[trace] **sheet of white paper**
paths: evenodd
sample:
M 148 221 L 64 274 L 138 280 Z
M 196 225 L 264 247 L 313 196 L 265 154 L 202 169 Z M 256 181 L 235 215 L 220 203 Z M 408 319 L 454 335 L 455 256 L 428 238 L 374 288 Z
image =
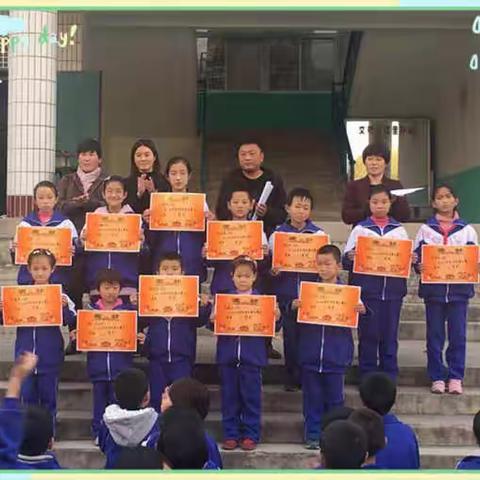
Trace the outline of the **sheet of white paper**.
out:
M 257 203 L 260 204 L 266 204 L 270 195 L 273 190 L 273 184 L 269 181 L 267 181 L 264 186 L 263 190 Z M 252 221 L 257 219 L 257 215 L 255 213 L 252 217 Z
M 400 197 L 408 195 L 418 191 L 424 190 L 426 188 L 424 187 L 418 187 L 414 188 L 408 188 L 391 190 L 390 193 L 395 196 L 399 196 Z

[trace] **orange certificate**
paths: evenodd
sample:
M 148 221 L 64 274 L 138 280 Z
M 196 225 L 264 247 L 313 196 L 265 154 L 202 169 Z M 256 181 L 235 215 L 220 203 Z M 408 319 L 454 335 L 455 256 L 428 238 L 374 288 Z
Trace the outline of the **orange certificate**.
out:
M 62 309 L 62 289 L 61 285 L 24 285 L 22 286 L 2 286 L 3 315 L 3 321 L 5 326 L 10 327 L 18 327 L 61 326 L 63 322 Z
M 327 284 L 315 282 L 301 282 L 300 287 L 300 305 L 297 314 L 297 322 L 303 323 L 353 328 L 357 328 L 358 322 L 358 314 L 354 309 L 360 302 L 360 287 L 354 286 L 334 284 Z
M 141 275 L 139 278 L 139 315 L 144 316 L 183 317 L 198 317 L 199 313 L 199 280 L 198 276 L 153 276 Z
M 479 259 L 479 249 L 477 245 L 457 246 L 433 245 L 422 245 L 422 259 L 423 271 L 421 275 L 421 279 L 422 283 L 450 283 L 454 284 L 473 283 L 479 283 L 479 271 L 478 267 Z
M 357 240 L 353 268 L 353 272 L 362 274 L 406 278 L 410 276 L 413 242 L 409 240 L 375 237 L 366 237 L 360 236 Z
M 150 230 L 156 230 L 179 231 L 205 231 L 205 215 L 206 195 L 199 193 L 152 193 L 150 203 Z
M 86 213 L 86 230 L 85 251 L 110 252 L 139 252 L 141 247 L 141 215 L 137 214 L 112 214 Z
M 77 313 L 77 350 L 82 351 L 125 352 L 132 352 L 136 351 L 137 345 L 137 312 L 133 311 L 109 310 L 79 310 Z
M 15 264 L 20 265 L 26 265 L 29 254 L 36 248 L 48 249 L 55 257 L 57 266 L 72 266 L 72 230 L 68 228 L 36 227 L 19 226 L 16 233 L 17 245 L 15 253 Z
M 262 240 L 263 226 L 263 221 L 209 221 L 207 224 L 207 260 L 231 260 L 240 255 L 246 255 L 256 260 L 263 260 Z
M 215 302 L 215 317 L 214 334 L 219 335 L 252 336 L 259 336 L 272 337 L 275 333 L 275 315 L 276 297 L 272 295 L 243 295 L 217 294 Z
M 281 271 L 302 272 L 317 272 L 316 261 L 316 254 L 319 248 L 329 243 L 329 235 L 303 234 L 280 232 L 274 232 L 272 267 Z

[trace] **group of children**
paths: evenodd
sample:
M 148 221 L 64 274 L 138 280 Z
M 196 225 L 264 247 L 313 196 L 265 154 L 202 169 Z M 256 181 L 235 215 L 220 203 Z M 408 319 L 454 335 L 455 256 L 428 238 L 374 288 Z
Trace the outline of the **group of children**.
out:
M 311 221 L 313 198 L 306 188 L 293 189 L 286 200 L 287 221 L 277 227 L 269 242 L 264 234 L 264 260 L 257 262 L 242 254 L 233 261 L 206 262 L 207 249 L 205 232 L 161 232 L 149 230 L 149 209 L 143 213 L 142 248 L 139 253 L 84 252 L 85 228 L 78 235 L 73 224 L 55 209 L 58 194 L 51 182 L 41 182 L 34 189 L 35 210 L 21 222 L 27 225 L 72 228 L 74 255 L 84 255 L 86 268 L 85 282 L 90 293 L 90 308 L 100 310 L 137 310 L 138 274 L 151 273 L 162 275 L 195 275 L 204 282 L 208 265 L 214 269 L 210 295 L 199 294 L 199 315 L 197 319 L 157 317 L 139 320 L 138 341 L 142 352 L 148 359 L 148 386 L 140 373 L 132 374 L 133 354 L 121 352 L 87 352 L 87 370 L 93 385 L 93 436 L 108 458 L 113 444 L 132 446 L 121 430 L 109 429 L 110 423 L 122 418 L 124 426 L 138 416 L 131 411 L 141 410 L 144 422 L 134 438 L 137 445 L 156 445 L 159 438 L 157 416 L 165 398 L 179 379 L 191 377 L 196 355 L 196 328 L 204 326 L 213 328 L 215 293 L 276 294 L 278 327 L 283 329 L 287 392 L 302 388 L 306 448 L 319 449 L 327 436 L 320 430 L 325 415 L 343 405 L 345 372 L 352 362 L 354 349 L 352 333 L 348 328 L 297 323 L 301 281 L 339 283 L 342 269 L 350 270 L 349 283 L 361 287 L 361 303 L 355 307 L 360 315 L 358 355 L 361 378 L 368 379 L 372 373 L 384 371 L 393 383 L 397 377 L 398 326 L 403 299 L 407 292 L 406 279 L 352 273 L 357 238 L 361 236 L 408 239 L 404 226 L 388 215 L 394 199 L 383 185 L 372 186 L 369 201 L 370 216 L 353 228 L 343 253 L 334 245 L 325 245 L 316 252 L 317 274 L 283 272 L 270 268 L 270 254 L 275 232 L 290 232 L 316 235 L 326 233 Z M 216 360 L 220 370 L 222 401 L 223 449 L 254 450 L 261 437 L 261 410 L 262 368 L 267 365 L 267 344 L 264 337 L 222 336 L 217 337 Z M 420 283 L 419 293 L 426 305 L 428 371 L 432 382 L 431 393 L 461 394 L 465 367 L 467 301 L 474 295 L 473 285 L 444 284 L 426 285 Z M 38 356 L 38 361 L 22 387 L 22 402 L 45 406 L 55 419 L 58 377 L 63 360 L 63 339 L 59 327 L 20 327 L 17 333 L 15 357 L 29 351 Z M 475 230 L 457 215 L 458 199 L 450 187 L 442 184 L 434 189 L 432 203 L 435 215 L 419 228 L 411 261 L 418 272 L 422 269 L 421 247 L 425 244 L 461 245 L 478 244 Z M 29 256 L 27 266 L 20 269 L 19 284 L 65 283 L 68 267 L 55 268 L 55 258 L 48 250 L 36 249 Z M 131 214 L 124 179 L 112 175 L 103 181 L 104 204 L 95 211 L 106 214 Z M 242 183 L 230 187 L 227 206 L 233 220 L 248 221 L 254 207 L 254 199 Z M 175 157 L 167 163 L 165 174 L 173 192 L 187 192 L 191 173 L 190 163 L 182 157 Z M 365 405 L 382 416 L 386 431 L 399 422 L 387 414 L 394 403 L 374 406 L 375 398 Z M 75 338 L 75 310 L 70 299 L 63 294 L 64 322 L 69 325 L 71 338 Z M 209 463 L 221 467 L 216 446 L 210 449 Z M 368 423 L 372 415 L 363 413 L 347 422 Z M 443 362 L 446 321 L 448 325 L 447 369 Z M 408 466 L 418 469 L 418 447 L 416 457 Z M 393 467 L 391 463 L 380 463 L 382 447 L 375 464 Z M 208 220 L 212 216 L 206 206 L 205 214 Z M 146 262 L 151 270 L 145 271 Z

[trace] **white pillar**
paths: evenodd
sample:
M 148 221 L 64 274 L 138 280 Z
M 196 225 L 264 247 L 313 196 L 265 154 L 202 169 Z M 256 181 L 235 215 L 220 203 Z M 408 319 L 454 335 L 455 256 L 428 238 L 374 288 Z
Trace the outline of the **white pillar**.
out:
M 56 102 L 57 46 L 53 43 L 40 43 L 40 36 L 42 29 L 47 28 L 49 33 L 57 34 L 57 16 L 56 12 L 36 11 L 15 11 L 10 11 L 10 16 L 23 18 L 26 30 L 22 37 L 24 41 L 18 43 L 16 47 L 9 50 L 8 134 L 7 143 L 7 215 L 13 217 L 22 216 L 33 208 L 33 189 L 36 183 L 43 180 L 53 180 L 55 171 L 56 119 Z

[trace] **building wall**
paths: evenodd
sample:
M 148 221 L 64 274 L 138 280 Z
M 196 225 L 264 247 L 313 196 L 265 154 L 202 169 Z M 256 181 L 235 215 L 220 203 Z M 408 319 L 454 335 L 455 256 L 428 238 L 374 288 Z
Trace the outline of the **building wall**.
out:
M 196 119 L 197 90 L 196 85 L 196 48 L 193 28 L 143 28 L 87 26 L 87 32 L 85 36 L 85 70 L 102 71 L 101 100 L 102 105 L 101 134 L 106 168 L 113 173 L 128 174 L 130 162 L 130 148 L 136 139 L 142 137 L 154 138 L 163 164 L 173 155 L 184 155 L 191 160 L 197 173 L 199 169 L 200 149 L 200 140 L 197 134 Z M 199 175 L 194 175 L 194 188 L 198 183 Z

